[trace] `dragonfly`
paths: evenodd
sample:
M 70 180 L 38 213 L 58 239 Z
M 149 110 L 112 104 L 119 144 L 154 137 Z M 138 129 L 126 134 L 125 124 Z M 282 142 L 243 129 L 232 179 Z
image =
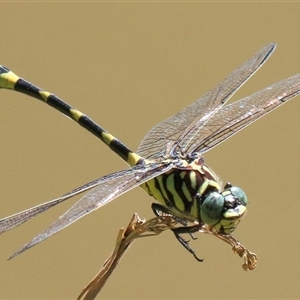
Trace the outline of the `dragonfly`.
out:
M 217 233 L 230 236 L 246 213 L 248 201 L 245 191 L 227 182 L 223 188 L 221 180 L 211 168 L 205 164 L 203 154 L 229 138 L 239 131 L 296 96 L 300 93 L 300 73 L 292 76 L 240 100 L 225 105 L 234 93 L 258 70 L 272 54 L 276 47 L 276 43 L 270 43 L 262 48 L 254 55 L 231 73 L 213 89 L 178 113 L 153 127 L 143 139 L 135 153 L 119 140 L 87 116 L 58 97 L 20 77 L 4 66 L 0 66 L 0 88 L 13 90 L 35 98 L 47 104 L 76 122 L 98 138 L 127 163 L 129 168 L 99 178 L 75 189 L 60 197 L 4 218 L 0 220 L 0 233 L 8 231 L 53 207 L 77 195 L 86 192 L 76 203 L 52 224 L 11 256 L 12 258 L 47 239 L 83 217 L 100 208 L 125 193 L 138 186 L 143 189 L 156 200 L 151 207 L 156 216 L 169 215 L 180 225 L 171 229 L 177 239 L 197 260 L 202 261 L 182 236 L 185 232 L 194 238 L 193 234 L 204 228 Z

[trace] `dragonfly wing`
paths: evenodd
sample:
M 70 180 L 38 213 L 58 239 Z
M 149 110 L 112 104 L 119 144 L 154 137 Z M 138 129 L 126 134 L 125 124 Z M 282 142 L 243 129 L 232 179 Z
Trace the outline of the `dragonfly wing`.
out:
M 129 169 L 112 174 L 109 180 L 105 180 L 99 183 L 99 185 L 91 191 L 85 195 L 77 202 L 55 222 L 34 238 L 27 244 L 23 246 L 20 250 L 13 254 L 10 258 L 12 258 L 16 256 L 60 231 L 84 216 L 101 207 L 113 200 L 124 193 L 159 175 L 166 172 L 172 168 L 172 163 L 165 164 L 163 163 L 151 163 L 144 166 L 139 165 Z
M 10 216 L 0 219 L 0 234 L 10 230 L 22 224 L 41 213 L 67 200 L 88 190 L 95 187 L 101 183 L 103 183 L 103 180 L 110 180 L 109 175 L 105 178 L 103 177 L 90 182 L 82 186 L 75 189 L 60 197 L 41 204 L 31 208 L 25 210 Z
M 296 74 L 296 75 L 279 82 L 256 93 L 224 107 L 209 120 L 201 130 L 201 142 L 192 144 L 189 147 L 189 152 L 199 152 L 204 153 L 227 139 L 245 127 L 249 125 L 271 111 L 285 103 L 289 100 L 300 94 L 300 74 Z
M 168 149 L 179 142 L 181 151 L 184 151 L 186 146 L 193 141 L 196 134 L 202 127 L 246 81 L 246 80 L 250 78 L 268 58 L 274 50 L 276 45 L 272 43 L 263 48 L 233 72 L 216 87 L 211 90 L 198 100 L 187 107 L 177 114 L 158 124 L 152 128 L 142 141 L 138 149 L 137 153 L 143 157 L 148 158 L 158 158 L 165 154 L 166 149 Z

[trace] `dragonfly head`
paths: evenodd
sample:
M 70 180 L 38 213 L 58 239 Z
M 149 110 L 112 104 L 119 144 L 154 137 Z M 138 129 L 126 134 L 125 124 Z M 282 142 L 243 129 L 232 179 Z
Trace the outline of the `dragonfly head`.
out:
M 248 201 L 246 195 L 240 188 L 233 186 L 228 182 L 221 193 L 214 191 L 207 194 L 202 203 L 200 209 L 200 216 L 202 221 L 206 224 L 212 229 L 214 229 L 219 233 L 226 234 L 230 234 L 234 231 L 241 219 L 245 214 Z

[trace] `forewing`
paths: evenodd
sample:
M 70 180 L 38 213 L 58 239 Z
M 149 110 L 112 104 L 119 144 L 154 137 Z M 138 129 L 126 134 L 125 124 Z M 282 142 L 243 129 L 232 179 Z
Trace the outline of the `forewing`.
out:
M 262 90 L 252 95 L 242 99 L 224 107 L 209 120 L 201 130 L 201 143 L 194 142 L 196 143 L 190 145 L 188 151 L 191 152 L 199 152 L 204 153 L 227 139 L 245 127 L 249 125 L 271 111 L 285 103 L 289 100 L 300 94 L 300 74 L 297 74 Z
M 178 142 L 181 150 L 184 151 L 187 145 L 194 140 L 197 133 L 202 127 L 223 105 L 238 89 L 243 84 L 251 77 L 267 59 L 275 49 L 275 44 L 271 43 L 263 48 L 251 58 L 234 71 L 215 88 L 210 91 L 198 100 L 187 107 L 177 114 L 158 124 L 152 128 L 142 141 L 138 149 L 137 153 L 143 157 L 148 158 L 155 158 L 160 157 L 165 154 L 167 149 L 171 149 L 174 144 Z
M 82 186 L 77 188 L 66 194 L 60 197 L 41 204 L 31 208 L 25 210 L 10 216 L 0 219 L 0 234 L 10 230 L 22 224 L 41 213 L 67 200 L 88 190 L 95 187 L 100 184 L 102 184 L 106 181 L 110 180 L 110 179 L 113 174 L 105 176 L 90 182 Z
M 106 180 L 84 196 L 56 221 L 42 232 L 39 234 L 31 241 L 10 257 L 11 258 L 16 256 L 60 231 L 84 216 L 101 207 L 113 200 L 124 193 L 161 174 L 166 172 L 172 168 L 171 162 L 167 164 L 159 163 L 151 163 L 144 166 L 139 165 L 129 169 L 112 174 L 110 179 Z

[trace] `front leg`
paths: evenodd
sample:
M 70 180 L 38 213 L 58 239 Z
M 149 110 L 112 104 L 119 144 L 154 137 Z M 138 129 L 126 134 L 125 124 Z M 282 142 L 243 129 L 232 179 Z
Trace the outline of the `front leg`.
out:
M 192 233 L 198 232 L 200 228 L 200 227 L 197 223 L 197 225 L 182 227 L 175 228 L 171 228 L 176 238 L 184 247 L 186 249 L 192 254 L 197 261 L 202 262 L 203 262 L 203 259 L 199 258 L 196 254 L 195 250 L 192 249 L 189 245 L 189 241 L 187 241 L 180 236 L 180 234 L 188 233 L 189 234 L 193 237 Z
M 189 241 L 187 241 L 180 236 L 180 234 L 188 233 L 192 238 L 194 240 L 198 238 L 194 237 L 192 233 L 198 232 L 200 228 L 199 224 L 191 226 L 187 226 L 187 221 L 179 217 L 173 215 L 173 213 L 166 207 L 160 204 L 156 203 L 152 203 L 151 207 L 153 211 L 156 216 L 161 216 L 162 214 L 166 214 L 171 216 L 175 221 L 183 225 L 184 227 L 173 228 L 171 229 L 173 232 L 176 238 L 180 243 L 186 249 L 194 256 L 197 261 L 201 262 L 204 260 L 199 258 L 198 258 L 195 252 L 189 245 Z

